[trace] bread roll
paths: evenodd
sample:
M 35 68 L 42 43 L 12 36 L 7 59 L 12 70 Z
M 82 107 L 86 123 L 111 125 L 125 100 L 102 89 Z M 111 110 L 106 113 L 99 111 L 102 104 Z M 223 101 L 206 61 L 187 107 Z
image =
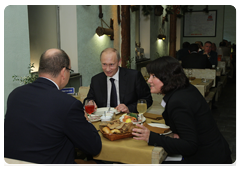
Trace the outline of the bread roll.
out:
M 107 126 L 103 128 L 102 131 L 106 133 L 106 134 L 110 134 L 112 132 L 110 130 Z
M 121 133 L 121 131 L 117 129 L 113 129 L 112 131 L 111 129 L 111 133 Z

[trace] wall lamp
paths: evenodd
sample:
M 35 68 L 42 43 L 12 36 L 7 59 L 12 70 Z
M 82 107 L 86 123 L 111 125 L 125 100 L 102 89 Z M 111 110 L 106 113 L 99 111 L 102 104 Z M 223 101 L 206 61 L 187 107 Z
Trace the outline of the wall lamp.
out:
M 105 34 L 106 35 L 110 36 L 110 39 L 113 40 L 114 40 L 114 34 L 113 25 L 113 21 L 114 20 L 110 19 L 110 27 L 106 24 L 103 19 L 100 20 L 103 22 L 110 28 L 104 28 L 103 26 L 99 27 L 97 27 L 96 32 L 96 33 L 99 37 Z
M 160 39 L 165 40 L 166 39 L 166 35 L 160 34 L 157 36 L 157 39 L 162 40 Z

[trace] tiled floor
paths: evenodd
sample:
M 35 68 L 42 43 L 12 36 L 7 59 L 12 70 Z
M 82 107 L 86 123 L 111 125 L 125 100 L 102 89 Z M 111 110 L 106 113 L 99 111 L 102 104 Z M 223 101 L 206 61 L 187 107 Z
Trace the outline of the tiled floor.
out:
M 226 85 L 223 89 L 220 97 L 218 101 L 214 103 L 216 107 L 217 105 L 217 108 L 212 110 L 212 113 L 221 132 L 229 144 L 230 148 L 232 152 L 232 161 L 235 162 L 236 158 L 236 83 L 235 79 L 228 79 L 228 81 Z

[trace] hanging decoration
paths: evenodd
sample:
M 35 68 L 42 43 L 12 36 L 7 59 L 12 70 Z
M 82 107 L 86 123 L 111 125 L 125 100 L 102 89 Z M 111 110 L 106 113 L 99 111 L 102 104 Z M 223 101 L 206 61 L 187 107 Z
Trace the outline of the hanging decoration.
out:
M 101 18 L 103 18 L 102 7 L 103 6 L 99 5 L 99 17 L 101 21 L 101 27 L 98 27 L 96 30 L 96 32 L 99 37 L 105 34 L 106 35 L 110 36 L 110 39 L 113 40 L 114 40 L 114 36 L 113 23 L 113 19 L 110 19 L 110 26 L 108 26 L 106 22 Z M 104 28 L 103 26 L 103 22 L 104 24 L 109 28 Z

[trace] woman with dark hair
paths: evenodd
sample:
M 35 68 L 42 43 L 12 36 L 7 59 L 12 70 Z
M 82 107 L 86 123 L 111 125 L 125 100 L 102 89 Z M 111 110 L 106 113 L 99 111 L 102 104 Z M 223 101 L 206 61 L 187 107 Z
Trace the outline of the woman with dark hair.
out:
M 174 58 L 169 56 L 161 57 L 153 61 L 147 65 L 147 70 L 150 75 L 148 82 L 150 85 L 151 93 L 159 93 L 164 95 L 162 105 L 165 109 L 162 115 L 165 121 L 166 125 L 170 126 L 173 135 L 168 136 L 162 135 L 149 131 L 145 126 L 137 124 L 138 128 L 133 129 L 134 139 L 141 140 L 145 140 L 150 145 L 163 147 L 168 154 L 178 154 L 182 155 L 182 160 L 177 162 L 170 162 L 173 163 L 196 164 L 213 164 L 232 163 L 231 158 L 231 152 L 228 144 L 220 132 L 212 116 L 211 111 L 205 99 L 204 98 L 195 86 L 191 85 L 182 68 L 178 61 Z M 167 164 L 167 161 L 163 162 Z

